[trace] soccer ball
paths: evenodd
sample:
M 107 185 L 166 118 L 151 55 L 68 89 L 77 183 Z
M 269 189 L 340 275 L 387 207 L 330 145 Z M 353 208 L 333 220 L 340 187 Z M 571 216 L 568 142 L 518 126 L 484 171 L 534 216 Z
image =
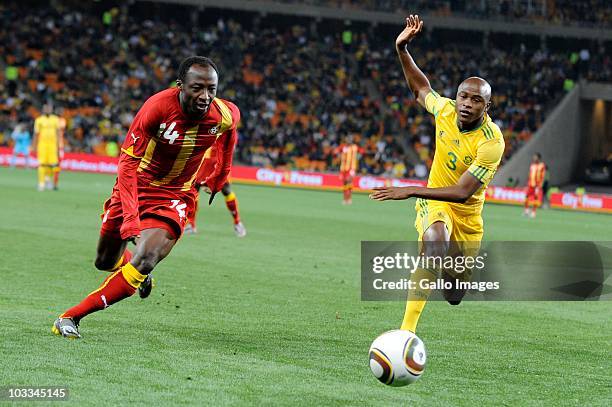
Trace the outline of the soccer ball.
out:
M 369 360 L 370 368 L 375 377 L 384 384 L 396 387 L 404 386 L 413 383 L 419 379 L 424 370 L 426 362 L 426 352 L 424 344 L 422 340 L 412 332 L 404 330 L 393 330 L 384 333 L 374 340 L 369 351 Z

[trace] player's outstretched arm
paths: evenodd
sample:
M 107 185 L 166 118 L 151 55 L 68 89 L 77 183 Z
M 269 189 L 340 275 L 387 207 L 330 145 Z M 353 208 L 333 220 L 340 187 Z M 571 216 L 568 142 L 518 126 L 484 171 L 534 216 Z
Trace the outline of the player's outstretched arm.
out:
M 403 31 L 399 34 L 396 40 L 396 50 L 398 54 L 405 78 L 411 90 L 414 94 L 419 104 L 425 107 L 425 99 L 428 93 L 432 91 L 430 83 L 428 79 L 417 65 L 407 49 L 408 43 L 422 31 L 423 26 L 423 22 L 418 15 L 410 15 L 406 20 L 406 26 Z
M 237 142 L 237 129 L 235 128 L 228 131 L 217 139 L 218 159 L 213 172 L 204 182 L 205 187 L 209 189 L 206 191 L 211 194 L 209 201 L 209 205 L 212 203 L 216 193 L 220 191 L 227 181 L 231 168 L 233 159 L 233 155 Z
M 370 198 L 378 201 L 395 200 L 405 200 L 413 197 L 434 200 L 459 203 L 465 203 L 483 184 L 474 176 L 470 173 L 466 171 L 460 178 L 457 184 L 452 186 L 436 188 L 420 187 L 380 187 L 374 188 L 374 192 L 370 194 Z
M 151 134 L 155 134 L 160 127 L 162 120 L 162 107 L 150 98 L 143 105 L 135 117 L 129 129 L 122 146 L 118 166 L 117 185 L 122 208 L 123 221 L 121 227 L 120 232 L 122 240 L 133 240 L 140 236 L 140 227 L 137 179 L 137 170 L 148 146 Z

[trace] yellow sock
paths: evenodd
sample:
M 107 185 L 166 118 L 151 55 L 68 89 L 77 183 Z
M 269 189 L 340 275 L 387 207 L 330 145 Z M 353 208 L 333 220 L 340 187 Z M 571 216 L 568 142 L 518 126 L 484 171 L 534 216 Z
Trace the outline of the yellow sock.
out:
M 138 288 L 142 282 L 146 279 L 146 275 L 141 274 L 131 263 L 128 263 L 121 268 L 121 272 L 123 276 L 128 283 L 135 288 Z
M 38 182 L 39 186 L 44 187 L 45 181 L 46 167 L 44 166 L 39 166 L 38 169 Z
M 236 196 L 234 192 L 232 192 L 225 197 L 225 201 L 228 202 L 236 199 Z
M 415 289 L 408 289 L 408 293 L 406 306 L 402 324 L 400 329 L 415 332 L 418 321 L 428 299 L 431 289 L 425 289 L 421 288 L 419 283 L 422 279 L 431 282 L 435 281 L 438 273 L 434 270 L 430 270 L 417 268 L 411 278 L 411 281 L 415 282 Z

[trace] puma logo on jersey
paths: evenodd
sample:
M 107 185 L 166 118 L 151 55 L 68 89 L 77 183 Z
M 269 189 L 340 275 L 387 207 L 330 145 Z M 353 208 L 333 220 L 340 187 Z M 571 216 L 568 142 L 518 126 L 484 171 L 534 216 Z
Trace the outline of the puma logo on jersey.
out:
M 131 133 L 130 134 L 133 139 L 133 143 L 135 144 L 137 140 L 138 139 L 141 137 L 136 137 L 133 132 Z

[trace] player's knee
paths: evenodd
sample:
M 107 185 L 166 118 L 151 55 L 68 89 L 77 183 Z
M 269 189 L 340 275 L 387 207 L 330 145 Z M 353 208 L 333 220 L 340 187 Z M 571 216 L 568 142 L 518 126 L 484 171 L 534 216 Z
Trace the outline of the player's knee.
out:
M 423 248 L 423 254 L 428 257 L 444 257 L 448 252 L 449 246 L 449 242 L 442 240 L 437 240 L 433 241 L 424 241 Z
M 426 230 L 423 236 L 423 248 L 425 256 L 440 256 L 442 257 L 446 255 L 449 249 L 450 244 L 447 230 L 445 225 L 441 222 L 436 222 Z

